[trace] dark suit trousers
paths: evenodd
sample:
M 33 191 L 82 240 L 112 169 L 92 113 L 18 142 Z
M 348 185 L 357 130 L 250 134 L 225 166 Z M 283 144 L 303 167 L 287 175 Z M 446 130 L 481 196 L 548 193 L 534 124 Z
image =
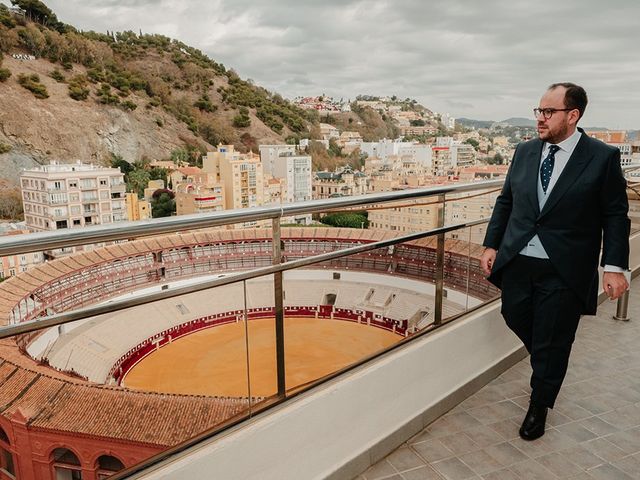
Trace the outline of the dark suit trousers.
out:
M 504 267 L 502 282 L 502 313 L 510 329 L 521 339 L 531 356 L 532 375 L 531 380 L 531 402 L 540 406 L 553 407 L 566 373 L 571 350 L 580 317 L 582 306 L 580 299 L 566 285 L 558 275 L 549 260 L 540 259 L 519 255 Z

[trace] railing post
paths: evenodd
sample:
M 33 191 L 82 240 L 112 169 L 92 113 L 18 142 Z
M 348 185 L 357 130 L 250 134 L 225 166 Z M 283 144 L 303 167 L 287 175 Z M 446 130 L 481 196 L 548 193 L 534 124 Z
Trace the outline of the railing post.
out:
M 434 324 L 439 326 L 442 322 L 444 288 L 444 259 L 445 233 L 437 234 L 436 265 L 435 290 L 435 301 Z M 438 195 L 439 202 L 438 207 L 438 223 L 437 227 L 444 227 L 445 194 Z
M 278 396 L 284 397 L 286 393 L 285 372 L 285 356 L 284 333 L 284 310 L 283 305 L 284 301 L 283 288 L 283 272 L 276 272 L 274 275 L 274 284 L 276 349 L 276 358 L 277 378 Z M 282 263 L 281 232 L 280 227 L 281 217 L 279 216 L 272 220 L 272 241 L 273 263 L 275 265 Z
M 613 317 L 613 319 L 623 321 L 629 321 L 628 313 L 629 291 L 630 290 L 626 290 L 622 296 L 618 298 L 617 305 L 616 313 Z

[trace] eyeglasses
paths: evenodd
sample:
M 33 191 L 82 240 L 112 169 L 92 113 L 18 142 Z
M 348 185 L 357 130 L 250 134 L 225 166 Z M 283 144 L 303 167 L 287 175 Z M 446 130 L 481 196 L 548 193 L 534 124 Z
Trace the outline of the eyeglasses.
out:
M 546 108 L 542 109 L 538 108 L 533 108 L 534 117 L 537 118 L 541 115 L 546 119 L 550 119 L 553 115 L 555 113 L 559 111 L 570 111 L 575 109 L 573 108 L 558 109 L 554 108 Z

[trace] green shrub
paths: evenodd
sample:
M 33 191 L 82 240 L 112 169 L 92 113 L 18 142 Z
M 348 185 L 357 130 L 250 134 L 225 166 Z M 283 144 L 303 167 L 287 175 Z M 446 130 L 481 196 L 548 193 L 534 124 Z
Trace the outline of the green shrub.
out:
M 70 97 L 75 100 L 80 101 L 86 100 L 89 96 L 90 90 L 87 85 L 89 79 L 84 75 L 77 75 L 69 80 L 68 92 Z
M 251 121 L 249 117 L 247 115 L 239 114 L 233 117 L 233 126 L 237 128 L 243 128 L 248 127 L 251 125 Z
M 83 87 L 79 85 L 69 85 L 68 90 L 69 96 L 73 99 L 78 101 L 82 101 L 87 99 L 90 92 L 88 88 Z
M 340 213 L 327 214 L 320 219 L 320 222 L 324 224 L 336 227 L 355 228 L 368 228 L 369 222 L 367 217 L 365 214 L 353 212 L 338 212 Z
M 195 107 L 203 111 L 209 112 L 213 112 L 217 110 L 217 106 L 212 104 L 210 99 L 208 95 L 205 93 L 194 103 L 194 107 Z
M 111 87 L 107 84 L 102 83 L 100 90 L 97 93 L 99 103 L 110 105 L 118 105 L 120 102 L 118 96 L 111 93 Z
M 40 82 L 40 77 L 36 74 L 29 75 L 21 74 L 18 77 L 18 83 L 26 89 L 32 92 L 36 98 L 45 99 L 49 97 L 46 87 Z
M 64 83 L 66 79 L 64 75 L 57 69 L 55 69 L 49 73 L 49 76 L 55 80 L 59 83 Z
M 1 154 L 7 153 L 12 150 L 12 147 L 9 145 L 0 142 L 0 154 Z
M 137 105 L 133 102 L 129 100 L 128 100 L 121 103 L 121 107 L 126 110 L 131 111 L 135 110 L 137 107 Z
M 0 82 L 5 82 L 11 75 L 11 73 L 9 69 L 4 68 L 0 68 Z

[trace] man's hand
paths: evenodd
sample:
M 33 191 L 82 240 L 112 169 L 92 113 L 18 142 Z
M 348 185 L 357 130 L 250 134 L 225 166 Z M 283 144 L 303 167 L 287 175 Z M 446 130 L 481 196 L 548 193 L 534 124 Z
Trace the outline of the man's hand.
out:
M 486 248 L 482 254 L 480 258 L 480 264 L 483 271 L 487 276 L 491 274 L 492 268 L 495 261 L 496 256 L 497 252 L 494 248 Z
M 624 273 L 614 272 L 603 272 L 603 287 L 605 292 L 612 301 L 618 298 L 628 289 L 629 285 L 627 281 Z

